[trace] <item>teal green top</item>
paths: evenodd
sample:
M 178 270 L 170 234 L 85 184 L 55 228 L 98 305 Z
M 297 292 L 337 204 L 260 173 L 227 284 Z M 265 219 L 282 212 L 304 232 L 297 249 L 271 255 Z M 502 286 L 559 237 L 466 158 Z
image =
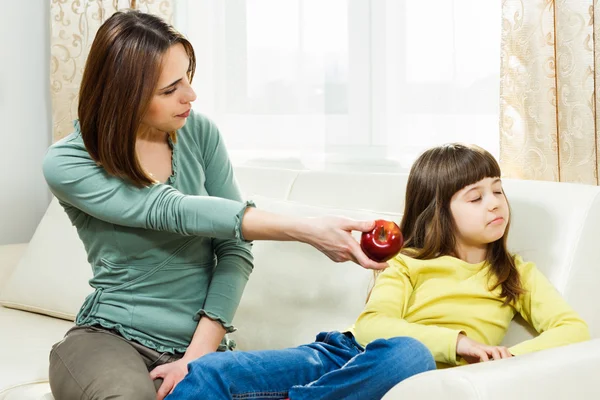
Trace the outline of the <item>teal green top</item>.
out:
M 233 331 L 232 320 L 253 266 L 251 244 L 245 241 L 241 232 L 241 216 L 251 202 L 243 202 L 222 137 L 213 122 L 196 113 L 191 113 L 184 128 L 178 130 L 176 143 L 170 142 L 172 149 L 172 175 L 166 183 L 140 188 L 109 174 L 91 158 L 84 145 L 78 121 L 73 133 L 51 146 L 44 159 L 43 170 L 48 185 L 67 213 L 85 247 L 94 277 L 88 282 L 96 290 L 87 297 L 76 318 L 76 325 L 97 325 L 116 330 L 123 336 L 161 352 L 186 352 L 201 315 L 222 323 L 228 333 Z M 235 346 L 224 339 L 220 349 Z

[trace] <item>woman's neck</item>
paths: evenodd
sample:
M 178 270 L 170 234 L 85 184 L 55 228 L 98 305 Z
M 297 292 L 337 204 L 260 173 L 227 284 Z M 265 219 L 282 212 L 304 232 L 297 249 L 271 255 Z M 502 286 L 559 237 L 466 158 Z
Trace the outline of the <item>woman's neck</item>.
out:
M 137 137 L 137 141 L 149 143 L 168 143 L 168 136 L 169 136 L 168 132 L 164 132 L 154 128 L 146 127 L 141 127 L 138 132 Z

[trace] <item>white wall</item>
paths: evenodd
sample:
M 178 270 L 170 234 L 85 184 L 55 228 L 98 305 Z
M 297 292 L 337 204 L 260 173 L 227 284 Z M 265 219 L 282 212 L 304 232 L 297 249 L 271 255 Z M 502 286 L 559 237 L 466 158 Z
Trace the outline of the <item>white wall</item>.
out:
M 46 0 L 29 0 L 25 1 L 3 1 L 0 16 L 0 244 L 25 242 L 30 239 L 50 199 L 50 196 L 41 171 L 41 161 L 51 141 L 51 115 L 49 87 L 49 62 L 50 2 Z

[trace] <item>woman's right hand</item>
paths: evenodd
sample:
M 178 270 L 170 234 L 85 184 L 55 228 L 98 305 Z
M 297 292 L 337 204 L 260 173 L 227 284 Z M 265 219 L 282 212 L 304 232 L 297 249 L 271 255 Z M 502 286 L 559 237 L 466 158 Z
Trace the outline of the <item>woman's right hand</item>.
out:
M 328 216 L 311 218 L 291 216 L 269 212 L 253 207 L 247 207 L 244 213 L 241 226 L 244 240 L 264 240 L 297 241 L 310 244 L 335 262 L 353 261 L 365 268 L 378 270 L 387 268 L 387 264 L 374 261 L 368 258 L 352 235 L 352 231 L 368 232 L 374 229 L 376 221 L 358 221 L 343 217 Z
M 374 261 L 368 258 L 352 235 L 351 231 L 367 232 L 374 229 L 375 221 L 358 221 L 342 217 L 327 216 L 323 217 L 311 218 L 311 237 L 306 239 L 306 242 L 312 245 L 332 260 L 336 262 L 352 261 L 360 265 L 365 268 L 379 270 L 387 268 L 388 264 Z
M 483 344 L 469 338 L 463 334 L 459 334 L 457 339 L 456 354 L 460 356 L 468 362 L 469 364 L 492 360 L 496 360 L 513 357 L 513 356 L 505 346 L 491 346 Z

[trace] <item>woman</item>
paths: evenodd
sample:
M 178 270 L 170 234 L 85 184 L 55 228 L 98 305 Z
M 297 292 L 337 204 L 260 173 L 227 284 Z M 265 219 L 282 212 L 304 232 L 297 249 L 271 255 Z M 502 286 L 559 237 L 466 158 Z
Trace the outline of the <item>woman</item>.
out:
M 369 260 L 349 232 L 353 230 L 369 231 L 375 224 L 336 218 L 291 218 L 258 210 L 249 202 L 242 202 L 229 159 L 218 129 L 205 117 L 191 111 L 191 104 L 196 97 L 191 85 L 195 67 L 194 52 L 190 43 L 170 26 L 155 16 L 133 11 L 115 13 L 100 28 L 90 50 L 80 89 L 78 115 L 74 132 L 51 147 L 44 160 L 44 174 L 49 186 L 69 216 L 85 246 L 94 275 L 90 283 L 95 290 L 85 301 L 78 314 L 75 327 L 53 348 L 50 358 L 50 385 L 56 399 L 163 399 L 187 373 L 187 363 L 208 353 L 233 347 L 224 334 L 234 330 L 231 322 L 253 265 L 249 242 L 253 240 L 294 240 L 312 245 L 335 261 L 353 260 L 366 268 L 381 269 L 388 265 Z

